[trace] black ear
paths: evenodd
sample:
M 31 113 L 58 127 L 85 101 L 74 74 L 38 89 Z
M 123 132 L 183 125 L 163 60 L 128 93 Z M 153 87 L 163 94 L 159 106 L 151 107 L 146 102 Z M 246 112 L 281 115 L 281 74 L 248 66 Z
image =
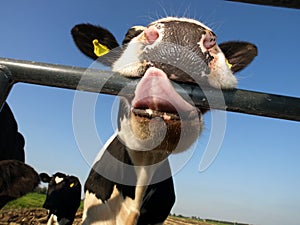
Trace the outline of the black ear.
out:
M 39 176 L 42 182 L 47 183 L 49 183 L 51 179 L 51 178 L 48 174 L 44 173 L 40 173 Z
M 134 26 L 132 27 L 128 30 L 122 43 L 122 45 L 124 45 L 131 41 L 131 39 L 137 36 L 145 30 L 145 27 L 141 26 Z
M 81 184 L 78 178 L 74 176 L 69 176 L 68 178 L 70 185 L 71 188 L 76 187 L 78 185 L 82 186 L 81 185 Z
M 226 58 L 233 73 L 235 73 L 243 69 L 250 64 L 257 54 L 258 53 L 257 48 L 255 45 L 247 42 L 229 41 L 231 42 L 226 42 L 219 45 Z
M 87 56 L 95 60 L 99 58 L 97 57 L 103 56 L 100 54 L 96 54 L 95 51 L 97 47 L 103 48 L 104 50 L 108 52 L 108 51 L 118 47 L 119 45 L 117 41 L 111 32 L 101 27 L 92 25 L 90 24 L 78 24 L 72 28 L 71 33 L 74 41 L 78 48 Z

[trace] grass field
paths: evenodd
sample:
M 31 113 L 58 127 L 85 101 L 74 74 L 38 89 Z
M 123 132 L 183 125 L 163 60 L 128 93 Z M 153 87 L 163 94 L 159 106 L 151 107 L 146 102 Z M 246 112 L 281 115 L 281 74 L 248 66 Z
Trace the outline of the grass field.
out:
M 29 208 L 41 208 L 46 198 L 46 195 L 44 194 L 34 193 L 30 193 L 16 200 L 12 201 L 5 205 L 3 209 L 12 209 Z
M 41 209 L 46 198 L 45 194 L 34 193 L 30 193 L 16 200 L 10 202 L 3 208 L 0 211 L 4 212 L 8 210 L 11 211 L 16 211 L 24 209 Z M 245 224 L 226 222 L 222 222 L 211 220 L 205 220 L 188 218 L 183 216 L 170 216 L 164 224 L 167 225 L 219 225 L 247 225 Z M 81 207 L 80 205 L 79 211 L 83 209 L 83 205 L 81 202 Z
M 46 195 L 44 194 L 34 193 L 30 193 L 16 200 L 10 202 L 5 205 L 3 209 L 13 209 L 30 208 L 42 208 L 44 201 L 45 203 Z M 83 202 L 81 202 L 79 209 L 83 209 Z

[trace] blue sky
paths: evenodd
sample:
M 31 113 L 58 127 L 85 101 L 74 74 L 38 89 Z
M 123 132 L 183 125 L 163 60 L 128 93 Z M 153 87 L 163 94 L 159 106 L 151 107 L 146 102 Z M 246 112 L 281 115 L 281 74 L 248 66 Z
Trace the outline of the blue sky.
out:
M 77 50 L 70 35 L 70 30 L 75 24 L 87 22 L 103 26 L 111 30 L 120 43 L 129 26 L 138 25 L 146 25 L 153 20 L 169 15 L 190 17 L 200 20 L 213 29 L 218 37 L 218 42 L 233 40 L 245 40 L 256 44 L 260 54 L 249 67 L 238 74 L 239 88 L 291 96 L 300 97 L 299 87 L 300 37 L 299 27 L 300 11 L 296 10 L 225 2 L 220 0 L 136 1 L 97 0 L 73 1 L 44 1 L 30 0 L 24 1 L 6 0 L 1 2 L 0 27 L 0 57 L 20 59 L 41 62 L 89 67 L 92 62 Z M 283 224 L 296 225 L 300 219 L 300 162 L 299 139 L 300 123 L 246 115 L 235 113 L 227 113 L 225 136 L 218 155 L 211 165 L 205 171 L 199 172 L 200 160 L 210 139 L 212 118 L 210 113 L 205 120 L 206 127 L 198 142 L 197 147 L 190 158 L 175 176 L 177 199 L 172 213 L 264 225 L 271 224 Z M 75 91 L 25 84 L 16 84 L 7 98 L 26 141 L 26 161 L 40 172 L 52 173 L 60 171 L 79 176 L 83 184 L 89 171 L 90 164 L 100 148 L 100 144 L 91 138 L 85 149 L 78 147 L 73 130 L 72 120 Z M 95 120 L 100 141 L 105 142 L 113 132 L 111 114 L 114 98 L 110 96 L 100 96 L 97 101 L 97 107 Z

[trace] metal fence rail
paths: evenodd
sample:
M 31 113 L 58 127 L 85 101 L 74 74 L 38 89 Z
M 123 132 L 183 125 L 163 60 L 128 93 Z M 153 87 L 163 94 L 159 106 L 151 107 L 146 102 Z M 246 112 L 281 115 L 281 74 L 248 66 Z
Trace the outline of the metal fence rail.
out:
M 25 61 L 10 59 L 0 58 L 0 105 L 1 107 L 14 83 L 21 82 L 63 88 L 115 95 L 119 94 L 124 87 L 126 91 L 122 90 L 122 95 L 132 95 L 134 89 L 139 79 L 129 79 L 112 72 L 93 69 L 82 68 Z M 216 109 L 249 114 L 289 120 L 300 121 L 300 98 L 291 97 L 251 91 L 235 89 L 227 91 L 223 91 L 223 95 L 220 97 L 220 91 L 214 89 L 204 90 L 195 84 L 180 84 L 181 88 L 176 88 L 179 93 L 186 92 L 197 107 Z
M 300 9 L 300 1 L 298 0 L 225 0 L 227 1 L 238 2 L 254 4 L 263 5 L 271 6 L 282 7 L 293 8 Z

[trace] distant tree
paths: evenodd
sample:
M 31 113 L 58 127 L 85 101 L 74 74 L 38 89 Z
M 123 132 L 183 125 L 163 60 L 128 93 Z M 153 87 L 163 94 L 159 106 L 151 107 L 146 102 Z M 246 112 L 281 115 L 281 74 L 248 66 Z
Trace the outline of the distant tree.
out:
M 43 187 L 39 186 L 33 191 L 36 193 L 42 194 L 46 194 L 47 192 L 47 187 Z
M 201 220 L 200 217 L 194 216 L 192 216 L 191 219 L 196 220 Z

